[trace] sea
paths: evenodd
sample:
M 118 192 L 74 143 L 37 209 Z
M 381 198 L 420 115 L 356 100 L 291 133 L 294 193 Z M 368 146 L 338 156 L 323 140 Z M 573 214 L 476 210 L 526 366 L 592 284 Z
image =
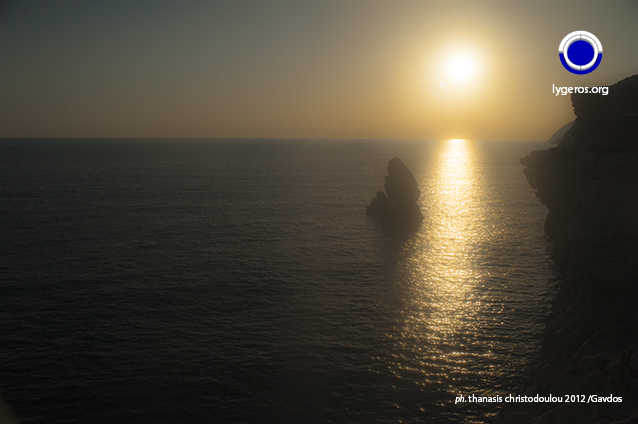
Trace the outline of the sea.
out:
M 445 140 L 165 139 L 0 139 L 0 396 L 22 423 L 482 423 L 490 420 L 502 404 L 488 399 L 513 394 L 528 376 L 528 365 L 538 352 L 541 334 L 560 275 L 549 256 L 551 246 L 542 229 L 547 212 L 526 181 L 519 159 L 532 151 L 549 147 L 544 142 Z M 366 215 L 366 206 L 383 186 L 389 160 L 398 156 L 414 174 L 422 194 L 418 200 L 425 219 L 417 232 L 386 231 Z M 470 402 L 471 395 L 489 398 Z

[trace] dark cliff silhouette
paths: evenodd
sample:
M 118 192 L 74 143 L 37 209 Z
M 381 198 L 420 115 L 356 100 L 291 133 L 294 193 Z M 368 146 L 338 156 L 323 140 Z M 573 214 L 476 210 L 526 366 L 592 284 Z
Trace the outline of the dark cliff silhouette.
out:
M 417 202 L 421 194 L 416 181 L 412 173 L 400 159 L 397 157 L 390 160 L 387 168 L 388 174 L 385 178 L 385 193 L 379 190 L 367 208 L 367 215 L 372 216 L 383 228 L 405 231 L 416 230 L 424 219 Z
M 558 145 L 563 138 L 566 132 L 570 130 L 574 124 L 574 120 L 573 120 L 563 126 L 556 131 L 554 133 L 550 138 L 547 143 L 554 144 Z
M 499 413 L 494 423 L 627 423 L 638 422 L 638 288 L 638 74 L 612 85 L 607 96 L 578 94 L 572 95 L 572 103 L 577 117 L 573 126 L 564 136 L 558 147 L 532 153 L 521 160 L 527 178 L 542 203 L 548 206 L 549 212 L 545 225 L 546 232 L 554 242 L 553 256 L 563 271 L 563 277 L 542 337 L 541 352 L 531 365 L 532 378 L 518 393 L 530 395 L 585 395 L 585 403 L 518 404 L 506 406 Z M 591 402 L 591 395 L 613 402 Z

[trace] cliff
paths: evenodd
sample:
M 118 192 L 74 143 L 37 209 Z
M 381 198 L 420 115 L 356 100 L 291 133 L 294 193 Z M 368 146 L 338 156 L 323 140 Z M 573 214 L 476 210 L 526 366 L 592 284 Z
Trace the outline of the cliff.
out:
M 531 379 L 520 389 L 519 394 L 548 396 L 585 395 L 576 399 L 580 402 L 512 404 L 504 407 L 493 421 L 498 424 L 511 423 L 638 423 L 638 74 L 612 85 L 607 96 L 575 94 L 571 98 L 577 120 L 556 148 L 534 152 L 521 160 L 527 178 L 540 200 L 550 210 L 545 225 L 546 233 L 554 242 L 553 256 L 563 271 L 563 277 L 542 337 L 540 354 L 531 365 Z M 600 396 L 617 402 L 592 402 L 590 395 Z
M 572 127 L 574 123 L 574 121 L 573 120 L 563 126 L 556 131 L 554 133 L 550 138 L 547 143 L 554 144 L 559 144 L 561 140 L 562 140 L 564 136 Z

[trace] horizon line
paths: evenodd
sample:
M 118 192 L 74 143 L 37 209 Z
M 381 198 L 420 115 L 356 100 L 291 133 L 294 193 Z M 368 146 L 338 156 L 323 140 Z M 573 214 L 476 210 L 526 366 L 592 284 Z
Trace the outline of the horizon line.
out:
M 498 141 L 521 142 L 549 142 L 546 140 L 538 140 L 486 139 L 460 138 L 425 138 L 421 139 L 417 138 L 363 138 L 341 137 L 239 137 L 159 137 L 145 136 L 141 137 L 121 136 L 114 137 L 102 136 L 96 136 L 82 137 L 74 136 L 68 137 L 52 136 L 0 136 L 0 140 L 21 139 L 27 139 L 31 140 L 35 139 L 58 140 L 63 139 L 86 140 L 152 140 L 243 140 L 297 140 L 332 141 L 336 140 L 349 141 L 431 141 L 457 140 L 480 141 Z

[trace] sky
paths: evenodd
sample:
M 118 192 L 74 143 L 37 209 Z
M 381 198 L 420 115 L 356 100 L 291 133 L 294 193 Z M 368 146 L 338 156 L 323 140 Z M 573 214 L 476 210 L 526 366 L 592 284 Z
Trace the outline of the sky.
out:
M 574 117 L 569 96 L 556 96 L 552 86 L 607 86 L 638 72 L 638 0 L 587 1 L 459 0 L 438 1 L 408 0 L 236 0 L 225 1 L 111 0 L 0 0 L 0 137 L 186 137 L 442 139 L 449 138 L 512 140 L 545 140 Z M 587 75 L 570 74 L 559 62 L 558 46 L 567 33 L 581 29 L 595 34 L 603 46 L 603 59 L 598 69 Z

